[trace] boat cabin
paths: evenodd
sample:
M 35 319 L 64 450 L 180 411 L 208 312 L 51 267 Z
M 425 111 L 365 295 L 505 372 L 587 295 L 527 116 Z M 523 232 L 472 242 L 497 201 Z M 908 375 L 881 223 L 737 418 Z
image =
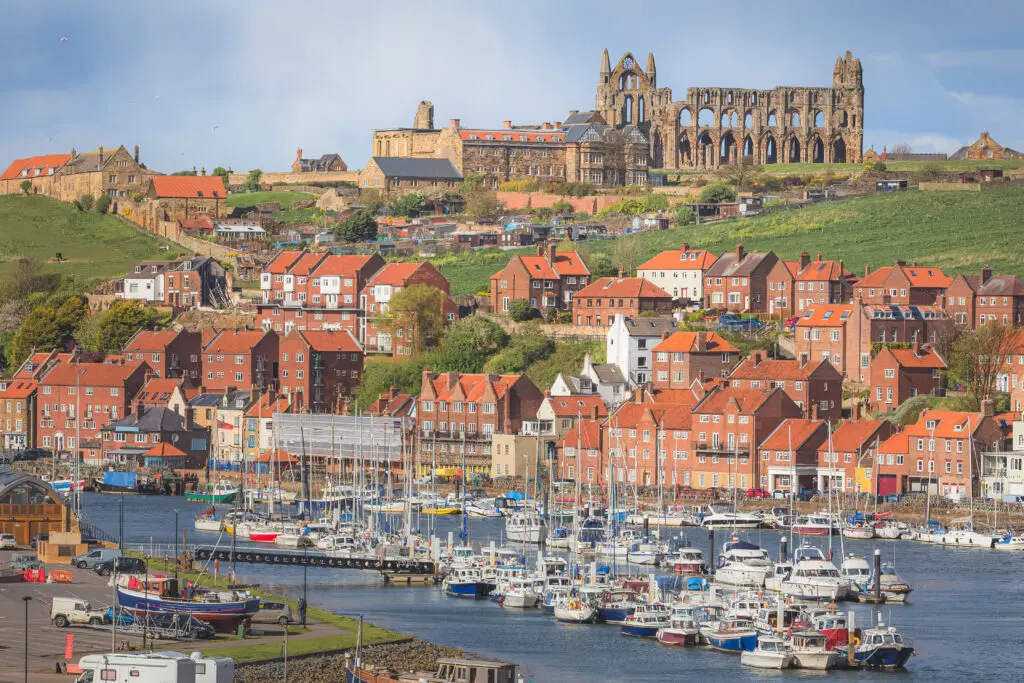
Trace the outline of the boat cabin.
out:
M 438 659 L 439 668 L 437 679 L 446 683 L 491 683 L 515 683 L 517 675 L 517 665 L 507 663 L 478 660 L 446 659 Z
M 815 546 L 806 545 L 802 545 L 795 550 L 793 555 L 794 559 L 794 563 L 802 561 L 825 561 L 826 559 L 821 549 Z

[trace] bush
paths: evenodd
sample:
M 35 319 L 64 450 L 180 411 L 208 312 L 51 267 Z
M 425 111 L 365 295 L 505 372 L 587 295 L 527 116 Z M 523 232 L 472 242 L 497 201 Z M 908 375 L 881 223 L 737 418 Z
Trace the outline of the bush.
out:
M 878 161 L 879 162 L 867 163 L 863 166 L 866 171 L 872 171 L 883 172 L 887 170 L 887 166 L 884 162 Z
M 675 222 L 677 226 L 682 226 L 691 224 L 695 221 L 693 210 L 688 206 L 682 204 L 678 204 L 675 210 Z
M 95 202 L 94 197 L 88 194 L 84 194 L 77 200 L 80 210 L 88 212 L 92 210 L 94 206 Z
M 500 191 L 519 192 L 533 192 L 539 190 L 539 183 L 536 179 L 516 178 L 511 180 L 500 182 L 499 187 Z
M 95 208 L 96 212 L 102 214 L 106 214 L 110 207 L 112 201 L 109 195 L 104 194 L 97 199 L 95 203 Z
M 550 188 L 550 192 L 554 194 L 565 196 L 579 197 L 592 196 L 597 194 L 597 188 L 593 185 L 588 183 L 574 182 L 562 182 L 560 183 L 553 183 Z
M 736 198 L 736 194 L 734 190 L 724 182 L 713 182 L 704 187 L 699 194 L 698 201 L 702 203 L 717 203 L 727 201 L 732 201 Z
M 32 182 L 26 179 L 22 181 L 19 185 L 20 188 L 26 196 L 32 188 Z
M 510 302 L 508 314 L 511 319 L 517 322 L 523 322 L 540 317 L 539 311 L 531 306 L 528 300 L 523 298 L 517 298 Z

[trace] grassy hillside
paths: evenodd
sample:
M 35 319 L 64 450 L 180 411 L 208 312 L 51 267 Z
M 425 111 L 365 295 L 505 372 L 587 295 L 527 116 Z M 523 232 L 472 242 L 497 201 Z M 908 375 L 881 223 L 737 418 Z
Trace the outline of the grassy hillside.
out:
M 1024 168 L 1024 159 L 1009 159 L 1007 160 L 977 160 L 915 161 L 890 161 L 884 162 L 888 171 L 914 173 L 930 169 L 956 172 L 982 168 L 986 169 L 997 168 L 1006 170 Z M 829 172 L 836 174 L 855 174 L 863 169 L 863 165 L 838 163 L 828 164 L 806 163 L 793 163 L 789 164 L 769 164 L 758 166 L 758 170 L 768 175 L 817 174 Z M 685 169 L 677 170 L 652 170 L 652 172 L 670 176 L 706 175 L 708 171 L 701 169 Z
M 147 259 L 169 259 L 183 253 L 174 247 L 169 251 L 163 242 L 111 216 L 79 212 L 67 204 L 40 195 L 24 196 L 0 196 L 0 275 L 4 274 L 19 257 L 27 257 L 46 262 L 60 252 L 66 260 L 61 263 L 45 263 L 46 270 L 71 275 L 82 281 L 98 278 L 111 278 L 125 274 L 136 261 Z
M 950 273 L 978 271 L 983 265 L 991 265 L 996 272 L 1024 275 L 1024 252 L 1014 247 L 1022 235 L 1021 216 L 1024 209 L 1024 188 L 1008 188 L 984 193 L 913 191 L 883 194 L 706 226 L 698 225 L 622 238 L 637 240 L 641 259 L 684 243 L 721 253 L 742 242 L 747 250 L 774 250 L 781 258 L 794 259 L 804 250 L 833 259 L 843 259 L 847 268 L 861 275 L 866 264 L 875 267 L 891 264 L 897 258 L 938 266 Z M 489 288 L 489 276 L 502 267 L 510 255 L 479 252 L 438 258 L 440 270 L 451 280 L 453 294 L 466 294 Z M 586 252 L 612 254 L 614 239 L 580 245 Z
M 263 192 L 240 193 L 230 194 L 227 199 L 227 205 L 232 208 L 237 207 L 247 208 L 260 203 L 273 202 L 280 202 L 282 209 L 288 209 L 293 202 L 317 199 L 314 195 L 302 192 L 284 191 L 261 191 Z

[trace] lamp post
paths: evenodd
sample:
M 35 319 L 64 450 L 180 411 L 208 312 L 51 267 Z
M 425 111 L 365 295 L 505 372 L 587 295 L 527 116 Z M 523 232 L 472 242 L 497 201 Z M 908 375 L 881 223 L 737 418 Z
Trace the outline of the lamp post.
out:
M 28 683 L 29 679 L 28 668 L 29 633 L 28 624 L 28 606 L 29 602 L 33 598 L 30 596 L 23 596 L 22 598 L 24 602 L 25 608 L 24 634 L 25 638 L 24 659 L 24 679 L 25 683 Z
M 306 627 L 306 612 L 308 608 L 307 591 L 308 554 L 308 545 L 303 544 L 303 551 L 304 558 L 303 567 L 303 600 L 304 608 L 301 614 L 302 622 L 302 626 Z
M 175 566 L 175 579 L 177 582 L 178 576 L 178 566 L 179 562 L 178 557 L 179 557 L 178 550 L 178 540 L 179 518 L 179 510 L 175 508 L 175 534 L 174 538 L 175 548 L 174 558 Z

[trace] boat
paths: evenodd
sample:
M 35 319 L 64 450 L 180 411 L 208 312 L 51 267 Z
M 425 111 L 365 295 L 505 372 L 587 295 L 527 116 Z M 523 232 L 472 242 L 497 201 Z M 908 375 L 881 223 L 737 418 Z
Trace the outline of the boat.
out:
M 117 603 L 121 608 L 134 614 L 149 612 L 167 612 L 188 614 L 208 623 L 221 633 L 233 633 L 241 623 L 249 621 L 259 608 L 259 599 L 244 592 L 215 592 L 198 594 L 193 599 L 178 598 L 178 581 L 172 578 L 150 578 L 147 583 L 136 581 L 128 584 L 135 587 L 116 586 Z
M 850 553 L 843 560 L 840 567 L 840 577 L 850 582 L 852 589 L 859 592 L 871 585 L 870 580 L 872 572 L 869 563 L 863 558 Z
M 815 610 L 808 613 L 805 621 L 809 626 L 809 630 L 823 635 L 826 639 L 826 650 L 834 650 L 837 646 L 848 642 L 848 624 L 846 614 L 827 610 Z
M 753 529 L 761 526 L 761 519 L 754 514 L 740 512 L 730 505 L 720 504 L 708 504 L 706 513 L 701 521 L 701 527 L 712 529 L 726 528 L 737 529 Z
M 556 620 L 563 623 L 592 623 L 598 620 L 598 610 L 588 602 L 582 599 L 575 590 L 571 590 L 562 600 L 555 603 L 553 613 Z
M 275 545 L 284 547 L 295 548 L 313 545 L 313 541 L 306 533 L 305 528 L 294 525 L 287 525 L 283 527 L 283 532 L 274 539 Z
M 949 546 L 975 548 L 993 548 L 997 539 L 994 534 L 977 532 L 969 519 L 953 520 L 950 528 L 934 542 L 944 546 Z
M 695 646 L 699 640 L 700 628 L 692 613 L 674 613 L 669 616 L 668 622 L 656 634 L 658 641 L 666 645 Z
M 433 507 L 421 507 L 420 512 L 421 514 L 430 515 L 456 515 L 461 513 L 461 508 L 444 505 Z
M 826 559 L 820 549 L 814 546 L 802 545 L 794 553 L 793 567 L 788 578 L 781 582 L 780 590 L 785 595 L 799 599 L 836 601 L 846 599 L 852 591 L 849 582 L 843 579 L 834 564 Z
M 638 543 L 626 551 L 626 561 L 631 564 L 646 566 L 655 566 L 659 564 L 664 555 L 664 548 L 657 544 L 643 543 Z
M 239 488 L 227 482 L 217 482 L 205 490 L 186 493 L 185 498 L 187 502 L 201 502 L 218 504 L 223 503 L 230 503 L 234 501 L 239 492 Z
M 49 486 L 55 490 L 62 493 L 66 493 L 72 490 L 84 490 L 86 482 L 82 479 L 76 479 L 70 476 L 66 476 L 46 481 Z
M 905 602 L 913 589 L 911 585 L 901 577 L 898 574 L 892 565 L 886 563 L 882 565 L 879 584 L 881 592 L 885 597 L 886 602 L 892 602 L 901 603 Z M 863 589 L 864 593 L 872 593 L 874 590 L 874 577 L 872 574 L 868 579 Z
M 559 550 L 569 550 L 572 546 L 573 536 L 571 528 L 560 527 L 551 530 L 548 535 L 545 544 L 548 548 Z
M 815 631 L 795 631 L 790 634 L 790 644 L 793 656 L 793 668 L 816 670 L 831 670 L 845 666 L 846 661 L 836 652 L 827 648 L 827 637 L 822 633 Z
M 506 518 L 506 536 L 510 541 L 532 543 L 540 543 L 546 536 L 546 529 L 543 521 L 537 513 L 526 511 L 514 513 Z
M 672 511 L 670 510 L 663 513 L 659 513 L 654 511 L 641 513 L 635 513 L 627 515 L 624 523 L 635 526 L 658 527 L 670 527 L 697 526 L 699 521 L 690 511 Z
M 914 653 L 914 648 L 892 627 L 886 627 L 882 622 L 875 627 L 866 629 L 856 629 L 853 649 L 854 661 L 864 667 L 890 669 L 903 668 Z M 836 648 L 836 652 L 842 657 L 849 657 L 849 645 L 841 645 Z
M 893 540 L 897 539 L 909 532 L 909 527 L 905 523 L 889 519 L 874 522 L 874 536 L 878 538 Z
M 875 538 L 875 529 L 871 526 L 865 523 L 855 523 L 846 525 L 841 532 L 845 538 L 857 540 L 869 540 Z
M 630 616 L 635 613 L 641 605 L 633 591 L 618 589 L 604 591 L 597 606 L 599 621 L 609 624 L 621 624 Z
M 826 516 L 822 515 L 805 515 L 799 517 L 795 520 L 791 529 L 792 533 L 796 534 L 816 536 L 827 536 L 834 532 L 834 527 L 833 522 Z
M 332 677 L 331 680 L 345 681 L 345 683 L 409 683 L 413 681 L 428 681 L 432 683 L 480 683 L 484 681 L 502 683 L 512 683 L 519 680 L 517 665 L 508 663 L 450 658 L 441 658 L 437 660 L 438 669 L 436 673 L 416 671 L 399 673 L 387 668 L 378 668 L 364 667 L 356 656 L 347 660 L 346 668 L 343 676 Z
M 667 625 L 668 612 L 663 609 L 638 610 L 624 620 L 620 627 L 622 635 L 638 637 L 656 637 L 659 630 Z
M 784 640 L 776 636 L 765 635 L 758 637 L 755 649 L 742 651 L 740 661 L 742 665 L 754 668 L 767 669 L 786 669 L 792 667 L 794 660 L 794 655 L 791 649 Z
M 275 543 L 277 538 L 284 533 L 283 528 L 274 529 L 266 526 L 261 526 L 250 530 L 248 537 L 250 541 L 264 543 Z
M 704 573 L 705 569 L 705 565 L 703 553 L 700 549 L 687 547 L 681 548 L 663 558 L 662 565 L 675 573 L 685 575 L 699 575 Z
M 765 585 L 765 580 L 772 571 L 773 566 L 766 551 L 755 544 L 741 541 L 734 535 L 731 540 L 725 543 L 719 561 L 719 566 L 715 573 L 716 581 L 733 586 L 757 588 Z
M 533 580 L 524 579 L 513 579 L 508 586 L 503 592 L 501 598 L 501 603 L 503 607 L 516 608 L 533 608 L 537 607 L 539 598 L 534 588 Z
M 492 583 L 484 582 L 480 568 L 468 566 L 454 567 L 442 583 L 442 588 L 446 594 L 454 597 L 487 598 L 490 593 L 496 586 Z
M 503 516 L 494 503 L 494 499 L 485 499 L 479 500 L 468 501 L 466 505 L 466 512 L 469 517 L 474 518 L 494 518 Z
M 701 635 L 713 649 L 725 652 L 736 653 L 755 650 L 758 639 L 758 631 L 753 626 L 749 618 L 727 616 L 717 622 L 709 624 L 701 628 Z
M 993 546 L 996 549 L 1001 550 L 1024 551 L 1024 536 L 1020 535 L 1015 536 L 1010 534 L 997 538 Z
M 198 531 L 220 532 L 223 528 L 223 519 L 218 519 L 215 517 L 216 509 L 212 507 L 196 517 L 194 523 L 194 528 Z

